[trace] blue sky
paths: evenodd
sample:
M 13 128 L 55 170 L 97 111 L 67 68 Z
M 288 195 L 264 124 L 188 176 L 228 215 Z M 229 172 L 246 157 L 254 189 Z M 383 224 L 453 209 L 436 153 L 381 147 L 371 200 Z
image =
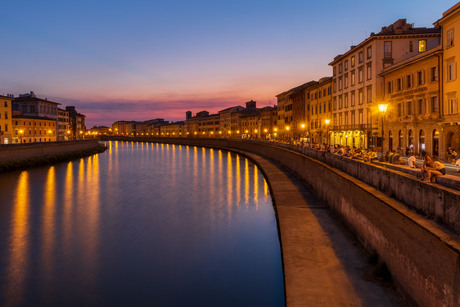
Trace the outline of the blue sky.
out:
M 261 106 L 276 103 L 275 95 L 292 87 L 332 74 L 328 64 L 336 55 L 347 51 L 352 44 L 357 44 L 374 32 L 402 17 L 417 27 L 429 27 L 457 1 L 436 0 L 376 1 L 251 1 L 247 0 L 149 1 L 144 0 L 112 1 L 83 0 L 75 1 L 27 1 L 15 0 L 0 4 L 3 15 L 0 36 L 2 42 L 0 86 L 0 94 L 12 93 L 17 95 L 32 90 L 40 97 L 46 97 L 67 105 L 74 105 L 87 116 L 87 126 L 103 124 L 108 125 L 117 120 L 143 120 L 160 117 L 175 121 L 184 118 L 185 111 L 197 112 L 205 109 L 212 112 L 253 99 Z

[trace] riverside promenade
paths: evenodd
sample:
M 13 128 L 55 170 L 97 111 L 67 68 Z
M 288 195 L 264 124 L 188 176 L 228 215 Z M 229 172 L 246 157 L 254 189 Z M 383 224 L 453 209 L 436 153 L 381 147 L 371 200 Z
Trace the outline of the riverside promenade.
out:
M 290 173 L 274 162 L 257 155 L 239 152 L 254 161 L 262 170 L 269 185 L 276 211 L 283 256 L 283 265 L 287 306 L 404 306 L 404 302 L 389 282 L 384 282 L 373 272 L 375 268 L 368 262 L 366 253 L 352 236 L 333 216 L 327 206 L 323 203 L 308 189 Z

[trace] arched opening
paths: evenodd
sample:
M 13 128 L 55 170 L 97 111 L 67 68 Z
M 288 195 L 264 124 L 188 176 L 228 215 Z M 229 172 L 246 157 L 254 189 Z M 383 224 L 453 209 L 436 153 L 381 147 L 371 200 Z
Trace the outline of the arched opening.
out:
M 426 153 L 425 152 L 425 134 L 423 130 L 420 130 L 419 135 L 419 149 L 418 149 L 420 156 L 424 157 Z
M 389 134 L 389 151 L 393 151 L 393 133 L 390 129 Z
M 439 131 L 436 129 L 434 129 L 433 132 L 433 138 L 432 155 L 435 156 L 439 156 Z

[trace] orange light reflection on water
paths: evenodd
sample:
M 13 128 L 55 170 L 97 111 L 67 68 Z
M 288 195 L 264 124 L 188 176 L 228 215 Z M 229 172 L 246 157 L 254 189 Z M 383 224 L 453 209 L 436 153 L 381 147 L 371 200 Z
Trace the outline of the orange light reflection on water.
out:
M 20 305 L 23 300 L 25 289 L 25 281 L 29 264 L 29 259 L 27 259 L 29 246 L 30 245 L 29 238 L 30 225 L 29 224 L 29 173 L 25 171 L 20 174 L 15 193 L 15 199 L 12 217 L 12 226 L 10 236 L 8 263 L 7 273 L 8 275 L 6 290 L 7 296 L 7 305 L 13 306 L 16 305 Z
M 56 231 L 56 220 L 55 216 L 56 210 L 56 180 L 55 167 L 51 166 L 48 170 L 46 181 L 44 187 L 44 201 L 42 209 L 42 223 L 41 228 L 42 242 L 41 269 L 45 272 L 52 272 L 54 262 Z M 44 289 L 42 290 L 46 292 L 46 288 L 51 282 L 52 274 L 43 274 L 46 278 L 41 285 Z

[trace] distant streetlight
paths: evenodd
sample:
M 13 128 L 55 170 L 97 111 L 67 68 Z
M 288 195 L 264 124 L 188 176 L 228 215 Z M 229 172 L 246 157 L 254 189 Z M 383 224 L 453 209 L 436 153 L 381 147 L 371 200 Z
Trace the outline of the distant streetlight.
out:
M 18 131 L 20 132 L 19 133 L 20 143 L 22 143 L 22 136 L 24 132 L 22 129 Z
M 325 123 L 327 128 L 327 136 L 326 134 L 327 140 L 327 144 L 328 146 L 330 142 L 329 141 L 329 129 L 330 119 L 325 119 Z
M 383 154 L 383 150 L 384 134 L 384 116 L 387 110 L 388 106 L 388 104 L 382 103 L 383 104 L 378 104 L 378 108 L 380 113 L 382 117 L 382 133 L 381 150 L 381 160 L 382 162 L 384 158 Z

